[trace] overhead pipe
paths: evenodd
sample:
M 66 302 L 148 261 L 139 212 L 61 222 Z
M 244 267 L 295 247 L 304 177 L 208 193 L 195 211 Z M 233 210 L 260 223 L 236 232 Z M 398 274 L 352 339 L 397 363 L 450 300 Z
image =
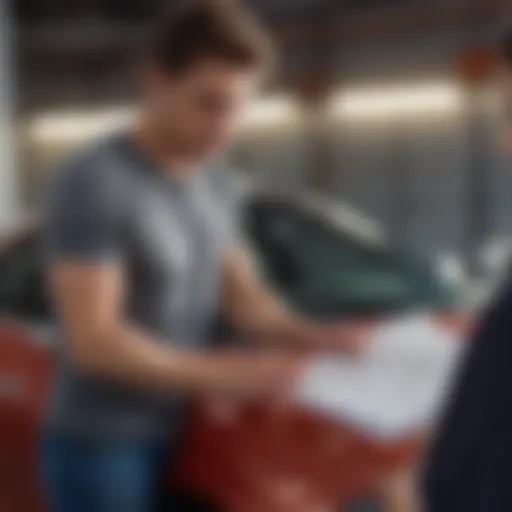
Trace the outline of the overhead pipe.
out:
M 441 26 L 470 22 L 475 20 L 508 12 L 510 8 L 510 0 L 478 0 L 470 3 L 413 8 L 382 8 L 337 16 L 333 20 L 316 24 L 310 21 L 293 22 L 288 26 L 283 25 L 272 27 L 277 40 L 285 47 L 329 42 L 333 43 L 340 42 L 347 43 L 370 40 L 393 35 L 403 35 L 431 30 Z M 131 42 L 135 43 L 144 37 L 145 29 L 137 24 L 122 24 L 115 26 L 111 24 L 95 22 L 89 25 L 81 23 L 53 24 L 34 26 L 20 26 L 18 32 L 21 50 L 35 52 L 47 51 L 60 52 L 95 50 L 106 45 L 124 48 Z

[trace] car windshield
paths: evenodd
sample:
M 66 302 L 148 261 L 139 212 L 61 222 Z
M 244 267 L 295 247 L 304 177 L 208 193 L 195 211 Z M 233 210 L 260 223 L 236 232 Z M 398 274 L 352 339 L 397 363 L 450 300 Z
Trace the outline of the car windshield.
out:
M 440 292 L 431 273 L 416 262 L 404 259 L 385 242 L 375 243 L 341 228 L 339 224 L 322 215 L 318 211 L 289 204 L 265 202 L 252 204 L 249 215 L 249 233 L 255 248 L 256 256 L 265 274 L 294 306 L 311 313 L 330 315 L 385 312 L 429 305 L 439 298 Z

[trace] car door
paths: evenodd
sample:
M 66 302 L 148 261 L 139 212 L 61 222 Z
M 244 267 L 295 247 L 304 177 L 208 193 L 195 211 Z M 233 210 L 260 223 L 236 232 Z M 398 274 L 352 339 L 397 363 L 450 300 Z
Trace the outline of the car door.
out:
M 36 462 L 37 442 L 50 371 L 49 347 L 51 327 L 42 275 L 42 262 L 39 239 L 35 232 L 23 234 L 0 253 L 0 510 L 10 510 L 18 512 L 35 512 L 41 509 L 37 480 Z

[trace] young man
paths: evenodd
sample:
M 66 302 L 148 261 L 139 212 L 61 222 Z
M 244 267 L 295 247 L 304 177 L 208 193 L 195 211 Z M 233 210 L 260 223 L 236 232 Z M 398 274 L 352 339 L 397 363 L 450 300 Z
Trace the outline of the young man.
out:
M 447 410 L 430 454 L 423 489 L 424 512 L 507 512 L 512 510 L 512 372 L 512 290 L 510 283 L 506 283 L 499 297 L 484 316 L 472 339 L 470 348 L 463 364 Z M 498 76 L 503 102 L 508 112 L 512 104 L 512 31 L 505 36 L 499 55 Z M 504 138 L 504 147 L 510 152 L 510 132 Z
M 255 277 L 238 239 L 236 199 L 233 184 L 211 164 L 214 154 L 227 140 L 236 117 L 268 57 L 268 42 L 249 15 L 233 3 L 194 1 L 162 18 L 147 54 L 143 78 L 145 87 L 139 122 L 128 132 L 111 136 L 82 152 L 58 174 L 52 189 L 47 220 L 48 272 L 64 341 L 47 417 L 43 451 L 43 467 L 50 512 L 146 512 L 152 509 L 158 470 L 169 449 L 175 450 L 186 416 L 186 397 L 203 394 L 257 400 L 285 392 L 302 364 L 301 350 L 287 350 L 293 346 L 308 348 L 327 346 L 356 349 L 364 331 L 356 325 L 319 325 L 286 311 Z M 210 326 L 218 310 L 223 310 L 238 327 L 281 344 L 281 349 L 234 352 L 208 350 Z

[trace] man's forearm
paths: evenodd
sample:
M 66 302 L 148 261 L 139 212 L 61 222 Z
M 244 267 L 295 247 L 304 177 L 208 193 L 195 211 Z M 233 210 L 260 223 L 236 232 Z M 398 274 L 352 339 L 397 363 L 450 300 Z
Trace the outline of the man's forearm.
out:
M 363 350 L 366 343 L 368 324 L 363 325 L 352 322 L 337 322 L 333 324 L 320 324 L 315 321 L 293 313 L 272 294 L 254 274 L 245 250 L 238 249 L 233 251 L 226 256 L 224 267 L 224 279 L 223 283 L 225 311 L 229 314 L 230 318 L 237 327 L 252 339 L 256 338 L 265 341 L 284 343 L 297 347 L 314 348 L 339 348 L 351 353 L 359 354 Z
M 278 297 L 266 288 L 264 284 L 256 275 L 249 257 L 249 251 L 242 247 L 235 247 L 225 255 L 223 277 L 223 291 L 225 311 L 234 325 L 241 331 L 250 337 L 279 340 L 292 340 L 296 344 L 312 327 L 312 322 L 295 314 L 279 301 Z
M 387 484 L 382 492 L 383 508 L 384 512 L 421 512 L 420 502 L 415 491 L 413 472 L 412 469 L 409 471 L 403 471 L 396 474 Z
M 250 299 L 246 294 L 244 301 L 242 296 L 238 299 L 237 313 L 233 317 L 238 328 L 247 335 L 250 340 L 302 349 L 339 349 L 348 354 L 359 355 L 365 351 L 372 328 L 371 322 L 362 323 L 355 321 L 319 322 L 314 319 L 299 315 L 289 310 L 269 293 L 251 295 Z
M 74 345 L 82 348 L 73 350 L 72 355 L 76 363 L 85 371 L 102 375 L 116 380 L 127 385 L 139 387 L 152 387 L 162 389 L 182 389 L 191 390 L 196 387 L 201 387 L 200 378 L 207 380 L 207 376 L 201 369 L 201 359 L 196 353 L 170 348 L 152 339 L 141 331 L 134 328 L 121 326 L 114 326 L 95 332 L 86 332 L 82 335 L 88 339 Z
M 302 341 L 310 338 L 312 333 L 316 331 L 317 325 L 313 320 L 297 314 L 289 309 L 270 293 L 256 293 L 251 297 L 240 297 L 231 317 L 236 327 L 249 336 L 299 345 Z
M 170 348 L 153 340 L 136 329 L 120 326 L 88 334 L 88 344 L 83 341 L 74 345 L 88 348 L 72 351 L 74 362 L 87 372 L 97 374 L 130 387 L 196 394 L 217 394 L 238 397 L 260 397 L 281 392 L 296 374 L 303 360 L 290 357 L 276 357 L 270 354 L 262 355 L 237 352 L 219 352 L 197 351 Z

